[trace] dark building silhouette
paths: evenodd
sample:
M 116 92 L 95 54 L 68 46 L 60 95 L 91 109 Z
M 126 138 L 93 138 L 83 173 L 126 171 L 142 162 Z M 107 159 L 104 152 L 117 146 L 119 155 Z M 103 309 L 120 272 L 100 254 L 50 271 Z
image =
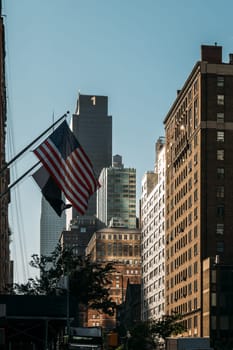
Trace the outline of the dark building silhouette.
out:
M 0 349 L 8 349 L 17 350 L 22 349 L 27 350 L 62 349 L 61 344 L 63 341 L 63 336 L 65 335 L 68 319 L 68 315 L 71 322 L 77 318 L 76 307 L 76 301 L 72 298 L 69 299 L 69 313 L 67 313 L 68 307 L 66 296 L 48 296 L 42 295 L 38 296 L 30 295 L 0 295 Z
M 218 256 L 214 258 L 208 258 L 203 261 L 203 313 L 209 318 L 209 322 L 205 322 L 203 326 L 205 327 L 205 334 L 210 334 L 211 345 L 215 350 L 233 349 L 233 270 L 233 265 L 220 263 Z
M 141 284 L 130 283 L 130 281 L 128 280 L 125 300 L 122 304 L 117 307 L 117 325 L 119 333 L 121 337 L 125 337 L 127 333 L 127 331 L 134 327 L 137 323 L 141 321 Z
M 5 287 L 11 280 L 10 265 L 9 250 L 9 237 L 8 214 L 8 205 L 10 200 L 9 193 L 0 198 L 0 236 L 1 234 L 0 243 L 0 294 L 4 291 Z M 6 165 L 5 143 L 6 141 L 6 120 L 7 116 L 6 99 L 5 71 L 5 45 L 4 24 L 2 14 L 0 20 L 0 76 L 1 80 L 0 85 L 0 169 L 3 169 Z M 7 189 L 9 182 L 9 169 L 4 169 L 6 170 L 0 173 L 0 193 L 4 193 Z M 2 13 L 2 6 L 0 1 L 0 13 Z
M 75 135 L 89 157 L 93 165 L 97 177 L 99 177 L 100 173 L 103 168 L 111 166 L 112 160 L 112 117 L 108 115 L 108 97 L 106 96 L 83 95 L 79 94 L 77 104 L 77 108 L 72 121 L 72 128 Z M 88 209 L 85 215 L 89 216 L 96 215 L 96 193 L 90 199 Z M 73 219 L 77 217 L 77 213 L 74 209 L 72 215 Z

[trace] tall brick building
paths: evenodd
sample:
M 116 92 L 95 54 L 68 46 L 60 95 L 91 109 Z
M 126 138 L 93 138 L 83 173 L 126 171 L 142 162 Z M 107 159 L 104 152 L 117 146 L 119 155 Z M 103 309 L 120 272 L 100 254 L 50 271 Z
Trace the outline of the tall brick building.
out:
M 232 330 L 232 316 L 224 315 L 224 311 L 218 314 L 213 314 L 218 296 L 214 277 L 215 265 L 224 266 L 233 264 L 233 217 L 232 213 L 233 193 L 233 65 L 233 54 L 229 54 L 229 63 L 222 63 L 222 46 L 201 46 L 201 61 L 197 62 L 173 104 L 164 121 L 166 136 L 166 282 L 166 313 L 179 312 L 183 314 L 189 336 L 208 336 L 217 332 L 221 339 L 221 332 Z M 212 285 L 207 283 L 207 274 L 212 277 Z M 214 265 L 208 263 L 209 259 L 216 261 Z
M 122 304 L 125 300 L 126 290 L 128 281 L 132 284 L 140 284 L 141 280 L 141 267 L 140 244 L 140 238 L 141 232 L 137 229 L 131 229 L 116 227 L 110 227 L 101 229 L 94 233 L 88 244 L 86 251 L 87 255 L 90 255 L 93 260 L 104 264 L 111 262 L 116 270 L 111 275 L 112 283 L 110 287 L 110 296 L 114 302 L 118 305 Z M 99 311 L 93 310 L 88 310 L 88 326 L 101 326 L 107 329 L 114 329 L 116 326 L 116 315 L 112 316 L 109 316 Z
M 0 293 L 4 292 L 5 285 L 10 282 L 10 270 L 9 247 L 9 238 L 8 215 L 8 205 L 10 200 L 9 195 L 4 195 L 0 200 Z M 6 133 L 6 96 L 5 73 L 5 42 L 4 27 L 3 18 L 1 14 L 0 21 L 0 76 L 1 80 L 0 85 L 0 170 L 6 165 L 5 151 Z M 0 174 L 0 193 L 3 193 L 7 189 L 9 182 L 9 173 L 7 168 L 5 171 Z M 0 3 L 0 10 L 2 14 L 1 7 L 1 1 Z

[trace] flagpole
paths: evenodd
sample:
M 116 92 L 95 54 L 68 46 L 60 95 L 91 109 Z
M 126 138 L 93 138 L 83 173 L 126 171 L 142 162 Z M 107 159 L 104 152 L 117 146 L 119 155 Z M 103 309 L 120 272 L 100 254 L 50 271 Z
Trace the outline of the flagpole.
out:
M 7 190 L 6 190 L 0 194 L 0 199 L 10 191 L 10 189 L 11 189 L 18 183 L 27 175 L 35 168 L 40 164 L 40 161 L 39 161 L 35 164 L 28 170 L 16 180 L 10 185 L 8 186 Z
M 42 137 L 51 129 L 64 118 L 66 118 L 69 113 L 69 111 L 68 111 L 63 115 L 54 123 L 49 127 L 35 139 L 28 145 L 22 150 L 5 165 L 0 169 L 0 175 L 15 161 L 23 154 L 34 144 Z M 32 170 L 31 168 L 30 170 Z

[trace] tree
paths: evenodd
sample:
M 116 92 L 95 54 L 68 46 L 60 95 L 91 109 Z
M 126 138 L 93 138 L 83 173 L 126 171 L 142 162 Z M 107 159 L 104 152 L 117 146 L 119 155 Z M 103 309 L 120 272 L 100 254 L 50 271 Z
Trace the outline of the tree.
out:
M 111 283 L 111 273 L 115 270 L 112 264 L 108 263 L 104 265 L 97 262 L 92 262 L 90 256 L 83 257 L 75 255 L 72 249 L 62 249 L 59 244 L 50 256 L 39 256 L 36 254 L 32 255 L 32 259 L 29 265 L 40 270 L 40 277 L 30 278 L 26 284 L 14 284 L 13 288 L 13 292 L 18 294 L 37 295 L 51 295 L 64 294 L 67 292 L 65 287 L 61 285 L 61 281 L 68 276 L 69 290 L 70 295 L 76 297 L 79 303 L 94 309 L 99 309 L 110 315 L 114 315 L 115 303 L 111 300 L 109 288 Z
M 127 350 L 147 350 L 154 349 L 156 343 L 151 332 L 150 327 L 150 323 L 148 322 L 139 322 L 132 328 L 128 334 L 128 337 L 126 337 L 125 347 L 123 347 Z
M 164 315 L 161 320 L 152 320 L 145 322 L 140 322 L 133 327 L 133 328 L 129 330 L 129 337 L 126 337 L 125 340 L 124 349 L 129 350 L 145 350 L 154 349 L 156 345 L 161 338 L 166 342 L 166 338 L 172 335 L 176 335 L 182 333 L 186 330 L 182 322 L 178 322 L 182 320 L 182 315 L 173 313 L 175 314 L 169 315 Z
M 158 338 L 162 338 L 164 340 L 172 335 L 177 335 L 183 333 L 186 329 L 184 325 L 181 321 L 182 319 L 182 315 L 177 313 L 173 313 L 172 315 L 164 315 L 161 320 L 153 321 L 151 321 L 150 328 L 151 331 L 154 336 Z

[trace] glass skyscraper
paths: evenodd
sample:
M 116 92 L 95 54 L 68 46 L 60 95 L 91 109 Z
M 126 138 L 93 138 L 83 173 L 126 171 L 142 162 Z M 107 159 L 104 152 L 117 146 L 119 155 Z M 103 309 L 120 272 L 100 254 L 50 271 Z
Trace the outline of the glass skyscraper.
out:
M 108 226 L 114 227 L 118 226 L 132 229 L 136 228 L 136 170 L 133 168 L 124 168 L 121 156 L 117 155 L 113 157 L 113 166 L 103 169 L 100 175 L 99 180 L 101 186 L 97 194 L 97 218 Z

